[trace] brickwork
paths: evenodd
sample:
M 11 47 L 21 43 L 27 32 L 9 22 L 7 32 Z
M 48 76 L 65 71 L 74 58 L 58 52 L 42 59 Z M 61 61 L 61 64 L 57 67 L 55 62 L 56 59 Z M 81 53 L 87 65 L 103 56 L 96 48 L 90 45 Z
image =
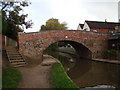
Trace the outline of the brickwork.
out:
M 90 31 L 92 31 L 96 30 L 98 32 L 106 33 L 115 32 L 115 30 L 113 29 L 99 29 L 91 28 Z
M 1 34 L 0 35 L 0 48 L 4 50 L 5 48 L 5 36 Z
M 66 41 L 72 45 L 77 50 L 78 54 L 82 54 L 80 55 L 86 57 L 90 58 L 89 56 L 91 52 L 91 58 L 101 58 L 103 57 L 103 53 L 107 48 L 107 41 L 108 35 L 96 33 L 91 32 L 79 31 L 74 30 L 70 31 L 59 30 L 55 30 L 53 31 L 38 32 L 32 33 L 21 33 L 21 31 L 18 35 L 19 39 L 18 40 L 19 44 L 19 48 L 20 52 L 27 56 L 34 58 L 42 58 L 42 55 L 44 51 L 47 47 L 52 44 L 59 41 Z

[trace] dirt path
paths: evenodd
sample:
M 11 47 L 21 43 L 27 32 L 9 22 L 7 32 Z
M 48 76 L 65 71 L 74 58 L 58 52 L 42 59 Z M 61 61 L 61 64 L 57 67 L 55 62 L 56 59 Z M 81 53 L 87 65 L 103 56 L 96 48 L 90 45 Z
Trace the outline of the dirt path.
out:
M 21 71 L 22 75 L 22 79 L 18 86 L 18 88 L 51 88 L 50 81 L 49 83 L 49 78 L 50 72 L 52 67 L 57 61 L 51 57 L 50 57 L 46 55 L 45 57 L 44 55 L 44 59 L 43 62 L 39 65 L 32 67 L 22 67 L 18 69 Z

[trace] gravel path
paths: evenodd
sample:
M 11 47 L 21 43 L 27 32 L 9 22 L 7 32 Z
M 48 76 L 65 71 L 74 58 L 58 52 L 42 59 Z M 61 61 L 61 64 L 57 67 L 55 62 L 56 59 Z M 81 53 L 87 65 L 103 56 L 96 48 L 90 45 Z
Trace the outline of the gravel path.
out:
M 39 65 L 32 67 L 20 67 L 19 70 L 21 71 L 22 75 L 22 79 L 18 86 L 18 88 L 50 88 L 53 86 L 50 85 L 49 78 L 50 72 L 52 68 L 52 66 L 58 61 L 53 58 L 47 55 L 45 55 L 44 58 L 43 62 Z

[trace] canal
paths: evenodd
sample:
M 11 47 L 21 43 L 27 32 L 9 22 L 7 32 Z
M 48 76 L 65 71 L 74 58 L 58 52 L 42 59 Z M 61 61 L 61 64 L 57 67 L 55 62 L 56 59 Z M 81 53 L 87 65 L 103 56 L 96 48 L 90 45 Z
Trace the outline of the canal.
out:
M 120 90 L 120 64 L 115 64 L 103 62 L 90 60 L 80 58 L 76 55 L 75 50 L 71 51 L 73 50 L 68 50 L 68 47 L 67 49 L 63 48 L 58 48 L 60 49 L 56 52 L 51 52 L 51 55 L 60 60 L 62 63 L 66 71 L 69 76 L 80 88 L 93 87 L 100 85 L 109 86 L 115 88 L 117 88 L 117 90 Z
M 62 62 L 62 63 L 67 73 L 72 80 L 81 88 L 92 87 L 100 85 L 109 86 L 117 88 L 119 88 L 118 90 L 120 90 L 120 68 L 120 64 L 115 64 L 103 62 L 90 60 L 85 59 L 75 58 L 78 57 L 73 55 L 63 52 L 65 53 L 59 52 L 58 54 L 62 57 L 64 58 L 59 60 Z
M 101 62 L 94 61 L 88 60 L 80 60 L 80 59 L 76 61 L 74 67 L 73 67 L 67 71 L 67 72 L 70 77 L 79 87 L 83 88 L 87 87 L 91 87 L 99 85 L 107 85 L 117 87 L 120 85 L 120 65 L 113 64 Z

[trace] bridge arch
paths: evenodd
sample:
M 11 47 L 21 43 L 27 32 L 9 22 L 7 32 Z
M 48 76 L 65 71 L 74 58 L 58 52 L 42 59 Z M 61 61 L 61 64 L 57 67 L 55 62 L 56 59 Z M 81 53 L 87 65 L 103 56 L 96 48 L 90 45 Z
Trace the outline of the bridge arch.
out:
M 50 46 L 55 43 L 59 42 L 63 42 L 71 45 L 75 50 L 77 54 L 80 58 L 91 59 L 92 59 L 92 53 L 88 47 L 79 42 L 71 40 L 56 40 L 58 41 L 54 41 L 48 44 L 43 50 L 43 52 Z M 42 52 L 42 54 L 43 54 L 43 53 Z

